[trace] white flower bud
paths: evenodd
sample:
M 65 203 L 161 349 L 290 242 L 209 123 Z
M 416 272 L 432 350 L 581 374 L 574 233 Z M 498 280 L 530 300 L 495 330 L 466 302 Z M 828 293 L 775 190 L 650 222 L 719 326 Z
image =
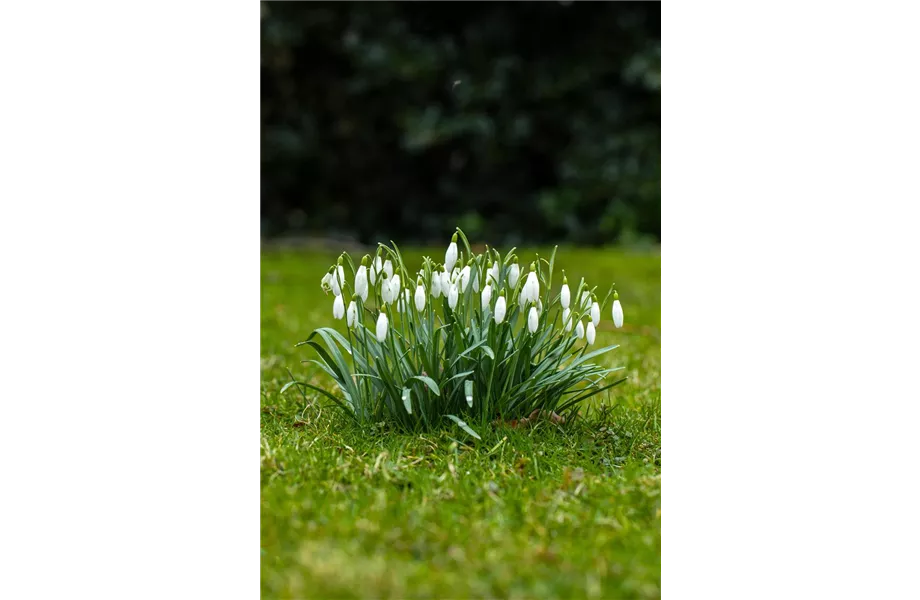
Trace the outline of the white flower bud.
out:
M 381 312 L 378 318 L 376 326 L 376 335 L 378 342 L 383 343 L 386 337 L 388 329 L 388 318 L 385 312 Z
M 451 279 L 448 269 L 440 273 L 441 287 L 441 294 L 447 297 L 451 284 Z
M 355 293 L 362 297 L 362 300 L 366 302 L 368 294 L 368 287 L 367 268 L 363 265 L 358 267 L 355 278 Z
M 516 287 L 520 274 L 520 269 L 518 263 L 515 262 L 510 266 L 508 274 L 508 284 L 512 290 Z
M 346 313 L 346 319 L 348 327 L 352 327 L 355 325 L 357 317 L 357 307 L 356 303 L 353 299 L 349 304 Z
M 621 328 L 623 324 L 623 312 L 622 308 L 618 299 L 615 299 L 613 304 L 612 313 L 612 317 L 615 328 Z
M 433 272 L 431 278 L 430 290 L 432 298 L 436 298 L 440 296 L 441 292 L 441 281 L 440 274 L 436 272 Z
M 529 312 L 528 317 L 528 329 L 531 333 L 535 333 L 538 327 L 539 321 L 539 317 L 537 309 L 535 306 L 532 306 Z
M 492 285 L 487 285 L 483 290 L 481 294 L 481 307 L 483 311 L 487 309 L 490 305 L 491 298 L 492 294 Z
M 418 311 L 422 311 L 424 309 L 426 301 L 426 296 L 424 288 L 421 284 L 418 284 L 415 294 L 415 305 Z
M 444 264 L 447 271 L 453 269 L 458 257 L 458 251 L 456 241 L 456 234 L 454 234 L 451 241 L 445 254 L 445 259 Z
M 506 312 L 506 301 L 504 296 L 500 295 L 497 300 L 496 304 L 495 309 L 494 319 L 496 324 L 500 324 L 503 322 Z
M 594 343 L 596 334 L 595 326 L 593 322 L 589 322 L 585 332 L 587 343 L 590 345 Z
M 564 309 L 568 309 L 570 306 L 570 302 L 571 294 L 570 289 L 567 283 L 564 283 L 562 287 L 560 300 L 561 304 Z
M 456 284 L 450 284 L 448 299 L 449 306 L 451 310 L 454 310 L 458 302 L 459 292 Z
M 470 266 L 468 265 L 462 269 L 460 273 L 459 278 L 460 291 L 464 294 L 470 282 L 471 272 Z
M 336 319 L 342 319 L 345 314 L 345 307 L 343 297 L 340 295 L 336 295 L 334 300 L 333 309 L 333 317 Z
M 575 334 L 578 339 L 582 339 L 584 337 L 585 331 L 583 323 L 579 320 L 575 329 Z
M 498 262 L 495 262 L 491 268 L 488 275 L 487 280 L 490 278 L 496 284 L 498 284 L 499 278 L 500 267 Z
M 375 285 L 376 281 L 383 269 L 382 260 L 379 256 L 374 258 L 370 272 L 370 279 L 371 285 Z
M 598 302 L 594 301 L 591 307 L 590 316 L 591 314 L 592 323 L 595 327 L 599 324 L 600 318 L 600 306 Z
M 338 296 L 342 294 L 342 285 L 344 285 L 345 280 L 344 267 L 340 265 L 334 269 L 330 282 L 330 285 L 334 294 Z
M 392 278 L 394 272 L 392 263 L 390 259 L 387 259 L 383 265 L 383 270 L 389 278 Z
M 564 308 L 562 315 L 562 319 L 565 331 L 570 332 L 573 326 L 573 321 L 571 317 L 571 310 L 568 308 Z
M 522 296 L 526 296 L 526 303 L 535 302 L 539 297 L 539 282 L 536 274 L 533 270 L 528 273 L 522 292 Z

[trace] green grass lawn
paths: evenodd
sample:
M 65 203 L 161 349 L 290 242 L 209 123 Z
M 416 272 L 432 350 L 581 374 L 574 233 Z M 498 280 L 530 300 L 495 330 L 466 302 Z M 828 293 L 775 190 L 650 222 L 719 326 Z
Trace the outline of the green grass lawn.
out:
M 379 429 L 361 431 L 314 393 L 301 394 L 295 386 L 280 394 L 291 370 L 296 377 L 332 389 L 333 383 L 314 366 L 300 365 L 302 359 L 315 358 L 307 347 L 293 347 L 318 326 L 332 326 L 332 297 L 320 291 L 320 279 L 337 254 L 321 252 L 262 250 L 261 321 L 261 495 L 262 591 L 265 598 L 656 598 L 660 596 L 660 256 L 614 250 L 593 251 L 560 247 L 555 263 L 574 281 L 583 276 L 602 290 L 615 281 L 624 309 L 626 325 L 614 330 L 608 305 L 603 312 L 595 347 L 616 343 L 621 347 L 599 358 L 605 364 L 625 366 L 628 381 L 594 398 L 582 419 L 560 426 L 544 422 L 518 430 L 503 426 L 481 432 L 482 442 L 474 441 L 456 427 L 415 435 Z M 409 265 L 419 265 L 422 251 L 403 252 Z M 443 247 L 426 253 L 443 261 Z M 518 251 L 523 260 L 533 251 Z

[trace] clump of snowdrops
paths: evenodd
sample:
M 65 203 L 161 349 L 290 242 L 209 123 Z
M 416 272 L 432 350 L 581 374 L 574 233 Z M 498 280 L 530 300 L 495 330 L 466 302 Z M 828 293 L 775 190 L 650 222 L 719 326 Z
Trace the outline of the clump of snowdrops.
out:
M 484 428 L 490 421 L 523 419 L 544 412 L 562 420 L 585 400 L 623 381 L 607 381 L 607 375 L 624 367 L 606 368 L 589 362 L 618 346 L 591 349 L 604 307 L 612 295 L 611 317 L 616 328 L 622 326 L 623 312 L 613 285 L 600 302 L 596 289 L 583 280 L 571 286 L 563 271 L 561 283 L 554 284 L 555 248 L 549 260 L 538 257 L 522 264 L 513 249 L 503 256 L 493 249 L 474 255 L 465 234 L 458 227 L 441 263 L 424 256 L 420 271 L 410 270 L 395 243 L 380 244 L 374 256 L 365 255 L 357 267 L 344 252 L 321 280 L 322 289 L 333 294 L 332 316 L 347 321 L 345 335 L 330 327 L 317 328 L 304 343 L 316 351 L 319 360 L 308 360 L 336 381 L 339 395 L 307 382 L 294 382 L 323 394 L 361 424 L 388 422 L 409 430 L 425 429 L 449 419 L 479 439 L 473 424 Z

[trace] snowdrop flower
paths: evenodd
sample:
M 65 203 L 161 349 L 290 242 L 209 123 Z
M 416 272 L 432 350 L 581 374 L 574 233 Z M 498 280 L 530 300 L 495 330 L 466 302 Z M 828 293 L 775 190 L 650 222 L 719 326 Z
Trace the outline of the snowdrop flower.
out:
M 334 267 L 330 267 L 326 274 L 323 277 L 321 281 L 321 288 L 324 292 L 328 293 L 331 289 L 331 282 L 333 277 Z
M 363 301 L 366 302 L 368 295 L 368 284 L 367 269 L 366 265 L 368 257 L 364 256 L 362 259 L 362 264 L 359 266 L 355 276 L 354 290 L 357 295 L 361 296 Z
M 460 291 L 465 293 L 466 289 L 469 285 L 471 274 L 471 270 L 469 264 L 460 271 L 459 277 L 459 281 Z
M 445 267 L 444 271 L 440 273 L 441 285 L 441 294 L 447 297 L 451 284 L 451 277 L 449 272 Z
M 570 306 L 571 293 L 567 282 L 567 278 L 563 272 L 563 283 L 560 298 L 561 304 L 564 309 L 568 309 Z
M 418 311 L 422 311 L 424 309 L 426 301 L 426 296 L 424 288 L 421 279 L 418 279 L 417 286 L 415 294 L 415 305 Z
M 457 235 L 455 232 L 452 236 L 451 241 L 445 254 L 445 263 L 444 263 L 446 271 L 451 271 L 457 261 L 458 256 L 457 241 Z
M 432 298 L 436 298 L 440 296 L 441 292 L 441 280 L 440 275 L 437 271 L 433 271 L 431 275 L 430 291 Z
M 341 295 L 336 295 L 333 306 L 333 317 L 336 319 L 342 319 L 345 315 L 345 308 L 344 301 Z
M 330 283 L 333 293 L 337 296 L 342 295 L 342 285 L 344 285 L 345 279 L 344 268 L 340 263 L 333 271 L 331 275 Z M 338 261 L 341 262 L 341 257 Z
M 390 291 L 391 303 L 395 301 L 399 298 L 401 291 L 401 283 L 399 274 L 394 274 L 390 280 Z
M 592 303 L 590 311 L 590 315 L 592 320 L 592 324 L 596 327 L 599 323 L 600 319 L 600 306 L 595 295 L 592 294 Z
M 381 273 L 380 285 L 381 287 L 381 297 L 382 301 L 386 304 L 390 304 L 394 298 L 392 294 L 391 282 L 385 272 Z
M 492 294 L 492 285 L 486 285 L 481 294 L 481 307 L 484 312 L 490 305 L 491 298 Z
M 375 285 L 377 279 L 382 272 L 383 268 L 382 260 L 380 256 L 376 256 L 374 260 L 371 267 L 370 272 L 370 279 L 371 285 Z
M 589 322 L 585 332 L 587 344 L 590 345 L 594 343 L 596 334 L 595 326 L 593 322 Z
M 389 278 L 393 278 L 393 272 L 394 272 L 392 263 L 390 259 L 387 259 L 383 265 L 383 269 Z
M 346 313 L 346 317 L 347 325 L 349 328 L 353 327 L 356 323 L 357 317 L 357 306 L 354 298 L 349 304 Z
M 479 271 L 478 269 L 472 273 L 472 285 L 474 293 L 479 293 L 480 289 L 480 278 Z
M 534 263 L 531 263 L 529 272 L 521 293 L 522 297 L 525 298 L 525 303 L 536 302 L 539 298 L 539 282 L 535 271 L 535 267 Z
M 408 310 L 408 307 L 412 301 L 412 298 L 409 289 L 405 289 L 401 295 L 397 293 L 399 297 L 397 301 L 397 308 L 398 312 L 404 312 Z
M 509 269 L 508 276 L 508 282 L 511 289 L 515 289 L 520 275 L 520 270 L 517 257 L 515 255 L 513 263 Z
M 500 268 L 499 264 L 496 260 L 491 266 L 490 275 L 493 281 L 497 284 L 499 280 Z
M 582 339 L 584 336 L 585 332 L 584 327 L 582 321 L 579 320 L 579 321 L 575 329 L 575 334 L 578 339 Z
M 528 316 L 528 329 L 530 333 L 535 333 L 538 327 L 539 321 L 539 317 L 537 309 L 535 305 L 531 307 Z
M 623 312 L 622 308 L 618 299 L 618 293 L 614 291 L 614 300 L 612 310 L 612 317 L 615 327 L 618 328 L 622 327 L 623 323 Z
M 571 333 L 573 325 L 573 321 L 571 318 L 571 310 L 568 308 L 564 308 L 562 315 L 562 319 L 565 331 Z
M 388 318 L 385 311 L 385 307 L 381 307 L 381 311 L 377 321 L 376 328 L 376 335 L 378 342 L 383 343 L 386 337 L 388 329 Z
M 451 310 L 454 310 L 458 302 L 459 295 L 457 285 L 452 283 L 449 288 L 448 299 L 449 306 Z
M 501 289 L 498 299 L 496 303 L 495 310 L 494 319 L 496 324 L 500 324 L 503 322 L 506 312 L 506 308 L 505 291 Z
M 591 294 L 587 291 L 582 292 L 581 307 L 584 311 L 589 308 L 591 299 Z

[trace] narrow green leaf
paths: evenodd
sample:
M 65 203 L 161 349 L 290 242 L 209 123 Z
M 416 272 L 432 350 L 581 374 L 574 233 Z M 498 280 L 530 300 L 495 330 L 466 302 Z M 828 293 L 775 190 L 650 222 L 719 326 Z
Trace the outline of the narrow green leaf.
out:
M 411 377 L 410 380 L 413 379 L 420 381 L 428 386 L 431 390 L 436 396 L 440 396 L 440 390 L 437 384 L 434 380 L 427 376 L 421 375 Z
M 402 391 L 402 400 L 408 414 L 412 414 L 411 400 L 410 398 L 411 394 L 411 390 L 406 386 Z
M 473 437 L 479 440 L 483 439 L 467 424 L 467 423 L 455 415 L 451 414 L 444 415 L 453 421 L 461 428 Z

